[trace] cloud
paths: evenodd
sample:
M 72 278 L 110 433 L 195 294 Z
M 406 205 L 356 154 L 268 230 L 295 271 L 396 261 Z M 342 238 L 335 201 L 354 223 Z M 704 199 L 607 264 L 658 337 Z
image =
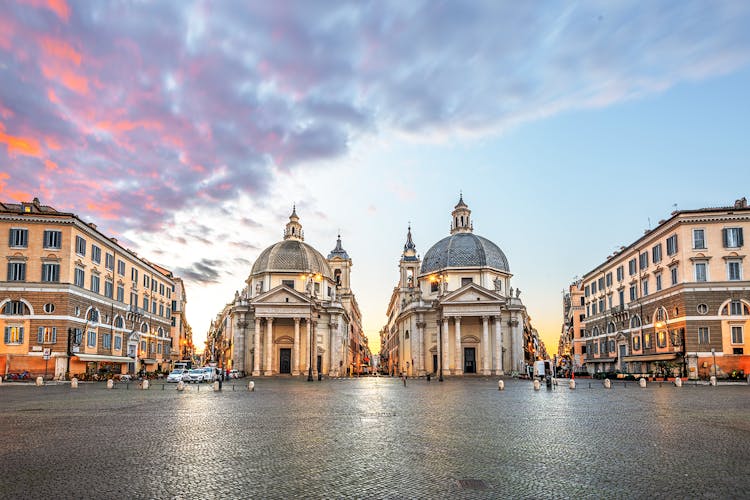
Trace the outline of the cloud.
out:
M 179 267 L 175 269 L 175 274 L 182 277 L 187 281 L 197 284 L 205 285 L 218 283 L 222 273 L 222 261 L 203 258 L 188 267 Z
M 750 60 L 750 5 L 742 2 L 618 3 L 585 2 L 540 8 L 532 3 L 486 1 L 338 2 L 142 2 L 138 3 L 28 0 L 8 5 L 0 22 L 0 163 L 10 176 L 0 193 L 6 199 L 42 192 L 46 202 L 89 218 L 117 222 L 119 230 L 159 231 L 171 224 L 174 212 L 227 205 L 242 194 L 261 201 L 270 196 L 275 175 L 309 165 L 323 165 L 346 156 L 358 137 L 390 131 L 430 140 L 459 135 L 497 134 L 512 127 L 571 109 L 600 107 L 662 91 L 682 81 L 709 77 L 739 69 Z M 242 224 L 256 227 L 250 218 Z

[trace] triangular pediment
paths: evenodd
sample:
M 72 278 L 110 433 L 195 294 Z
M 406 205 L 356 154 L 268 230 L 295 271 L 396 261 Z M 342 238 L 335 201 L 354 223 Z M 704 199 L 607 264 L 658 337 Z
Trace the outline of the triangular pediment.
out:
M 280 285 L 254 298 L 250 303 L 254 305 L 265 304 L 278 304 L 282 303 L 299 304 L 310 304 L 311 300 L 309 297 L 285 285 Z
M 501 302 L 504 298 L 474 283 L 470 283 L 450 293 L 443 298 L 441 302 L 444 304 L 461 303 L 492 302 Z

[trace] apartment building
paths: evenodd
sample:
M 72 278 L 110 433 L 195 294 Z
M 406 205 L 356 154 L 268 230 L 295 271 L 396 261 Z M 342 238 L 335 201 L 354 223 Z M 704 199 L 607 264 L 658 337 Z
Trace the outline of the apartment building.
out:
M 577 280 L 569 286 L 568 290 L 563 295 L 563 322 L 558 347 L 558 353 L 566 370 L 571 370 L 578 372 L 582 370 L 585 351 L 585 343 L 580 341 L 584 336 L 584 330 L 582 325 L 585 318 L 585 299 L 581 281 Z
M 29 372 L 32 376 L 43 375 L 60 379 L 70 375 L 106 377 L 118 374 L 170 369 L 172 348 L 171 328 L 175 280 L 171 272 L 152 264 L 98 230 L 95 224 L 85 222 L 73 213 L 62 212 L 42 204 L 35 198 L 32 202 L 0 203 L 0 232 L 8 237 L 0 239 L 0 253 L 6 260 L 5 273 L 0 272 L 0 326 L 5 334 L 0 347 L 0 374 Z
M 613 372 L 640 374 L 683 374 L 692 379 L 716 375 L 721 378 L 750 373 L 750 358 L 747 337 L 750 326 L 750 263 L 746 258 L 744 233 L 750 229 L 750 211 L 743 197 L 732 206 L 676 211 L 627 247 L 623 247 L 585 275 L 582 280 L 585 314 L 583 324 L 584 336 L 573 341 L 584 351 L 584 362 L 588 373 Z

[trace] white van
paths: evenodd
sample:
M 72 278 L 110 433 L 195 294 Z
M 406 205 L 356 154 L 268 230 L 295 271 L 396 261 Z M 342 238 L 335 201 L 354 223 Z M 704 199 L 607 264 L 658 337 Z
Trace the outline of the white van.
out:
M 545 379 L 545 376 L 554 377 L 554 373 L 553 364 L 551 360 L 538 360 L 534 362 L 533 369 L 533 378 Z
M 217 378 L 217 368 L 213 367 L 203 367 L 202 369 L 204 372 L 204 376 L 203 380 L 210 383 L 214 382 Z

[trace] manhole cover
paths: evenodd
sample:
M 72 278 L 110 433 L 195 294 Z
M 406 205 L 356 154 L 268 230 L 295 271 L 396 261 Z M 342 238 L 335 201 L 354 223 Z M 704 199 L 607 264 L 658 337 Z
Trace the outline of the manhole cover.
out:
M 458 486 L 462 489 L 477 490 L 482 490 L 487 489 L 487 485 L 483 480 L 473 479 L 462 479 L 457 481 Z

